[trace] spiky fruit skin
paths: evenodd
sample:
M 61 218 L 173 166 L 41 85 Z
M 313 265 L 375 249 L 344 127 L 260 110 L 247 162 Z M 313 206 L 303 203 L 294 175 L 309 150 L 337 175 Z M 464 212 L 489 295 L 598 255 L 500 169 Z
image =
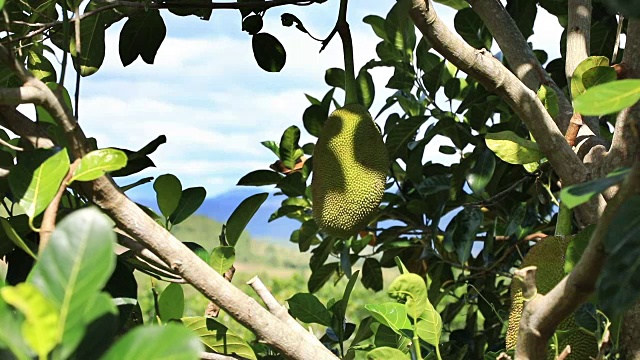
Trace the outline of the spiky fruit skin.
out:
M 523 260 L 522 267 L 537 265 L 536 282 L 538 293 L 545 294 L 555 287 L 564 277 L 564 266 L 566 249 L 574 236 L 550 236 L 539 241 L 527 254 Z M 565 359 L 572 360 L 579 360 L 595 358 L 598 352 L 597 343 L 594 336 L 582 331 L 575 321 L 573 314 L 559 324 L 557 330 L 568 331 L 563 336 L 559 336 L 558 348 L 560 353 L 567 345 L 571 345 L 572 353 Z M 520 320 L 524 305 L 524 300 L 520 283 L 514 280 L 511 284 L 511 307 L 506 338 L 506 349 L 515 348 L 518 335 Z M 552 360 L 556 354 L 549 352 L 548 358 Z
M 321 132 L 314 149 L 313 160 L 313 176 L 311 186 L 314 218 L 319 227 L 328 234 L 341 238 L 348 238 L 364 228 L 377 209 L 384 193 L 388 166 L 388 154 L 380 133 L 367 109 L 357 104 L 351 104 L 338 109 L 330 114 Z

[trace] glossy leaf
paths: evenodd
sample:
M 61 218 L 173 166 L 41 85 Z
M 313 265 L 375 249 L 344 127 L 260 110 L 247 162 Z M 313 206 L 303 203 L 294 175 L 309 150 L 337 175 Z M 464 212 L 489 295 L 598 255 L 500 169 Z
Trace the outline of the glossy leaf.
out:
M 392 302 L 380 304 L 369 304 L 365 305 L 365 309 L 367 309 L 377 321 L 389 327 L 398 334 L 403 335 L 412 328 L 409 318 L 407 316 L 407 307 L 403 304 Z
M 279 152 L 280 158 L 286 168 L 290 169 L 294 169 L 296 163 L 299 158 L 302 154 L 302 150 L 299 147 L 298 143 L 300 138 L 300 131 L 298 127 L 294 125 L 295 126 L 291 126 L 285 130 L 282 136 L 279 148 Z
M 326 283 L 339 267 L 339 263 L 335 262 L 325 264 L 317 268 L 312 268 L 312 272 L 309 277 L 307 286 L 309 293 L 313 293 L 317 291 Z
M 470 45 L 478 49 L 484 48 L 489 49 L 491 48 L 492 38 L 479 16 L 472 9 L 468 8 L 457 12 L 454 18 L 454 26 L 458 34 Z
M 640 294 L 640 210 L 640 195 L 635 194 L 625 200 L 614 214 L 603 241 L 605 251 L 609 254 L 597 283 L 599 301 L 603 309 L 608 316 L 614 317 L 622 313 L 636 302 Z
M 598 66 L 587 70 L 583 73 L 582 78 L 583 85 L 587 89 L 597 85 L 602 84 L 613 81 L 617 80 L 617 75 L 616 71 L 612 67 L 606 66 Z
M 595 67 L 605 66 L 608 67 L 609 65 L 609 59 L 603 56 L 591 56 L 581 61 L 578 65 L 574 71 L 573 75 L 571 77 L 571 95 L 575 98 L 585 92 L 586 88 L 583 82 L 583 74 L 588 70 Z
M 18 202 L 25 212 L 31 219 L 43 212 L 54 197 L 69 169 L 69 158 L 65 148 L 59 151 L 51 150 L 35 150 L 31 152 L 23 152 L 18 158 L 18 163 L 11 171 L 9 177 L 9 184 L 12 192 Z
M 344 89 L 345 85 L 345 73 L 343 69 L 339 68 L 328 68 L 325 73 L 325 81 L 327 85 Z
M 289 306 L 289 310 L 292 316 L 301 321 L 308 324 L 315 323 L 327 326 L 331 326 L 331 314 L 323 304 L 313 294 L 305 293 L 299 293 L 286 300 Z
M 105 173 L 121 169 L 127 165 L 127 155 L 121 150 L 106 148 L 92 151 L 85 155 L 81 160 L 79 165 L 75 170 L 69 183 L 76 180 L 79 181 L 92 181 L 104 175 Z
M 195 212 L 199 208 L 206 198 L 206 190 L 202 187 L 194 187 L 183 190 L 178 205 L 173 213 L 170 215 L 169 220 L 174 226 L 185 220 Z
M 479 150 L 479 155 L 469 173 L 467 174 L 466 179 L 470 187 L 475 194 L 481 194 L 489 183 L 494 173 L 496 165 L 494 154 L 490 149 L 484 147 Z
M 398 0 L 392 7 L 386 17 L 384 25 L 387 41 L 392 44 L 399 53 L 403 54 L 405 59 L 409 59 L 416 45 L 416 38 L 415 29 L 413 23 L 409 17 L 409 10 L 411 6 L 411 0 Z
M 364 106 L 365 108 L 369 109 L 373 103 L 375 95 L 375 88 L 372 76 L 369 73 L 364 67 L 359 72 L 357 76 L 356 81 L 358 85 L 358 93 L 357 91 L 358 98 L 358 102 Z
M 440 314 L 428 300 L 427 305 L 424 312 L 421 315 L 416 324 L 415 329 L 417 335 L 421 339 L 434 346 L 438 346 L 441 336 L 443 324 Z
M 218 246 L 213 249 L 210 256 L 209 261 L 209 265 L 220 274 L 223 274 L 233 266 L 235 259 L 235 248 L 232 246 Z
M 501 131 L 503 132 L 491 133 L 486 134 L 485 139 L 487 146 L 502 160 L 508 163 L 515 164 L 526 164 L 539 161 L 545 156 L 539 149 L 538 145 L 534 142 L 520 137 L 512 131 Z
M 366 258 L 363 264 L 362 271 L 362 283 L 365 288 L 370 289 L 376 292 L 382 290 L 383 284 L 383 276 L 381 267 L 378 261 L 374 258 Z
M 94 298 L 106 284 L 115 267 L 115 257 L 114 248 L 115 238 L 110 221 L 95 208 L 90 207 L 73 212 L 60 221 L 52 235 L 49 243 L 40 256 L 29 277 L 29 281 L 39 288 L 46 297 L 54 303 L 59 310 L 60 316 L 56 331 L 58 340 L 62 340 L 64 347 L 67 351 L 73 350 L 83 337 L 87 323 L 84 315 Z
M 57 80 L 56 70 L 51 63 L 43 54 L 36 51 L 28 51 L 27 67 L 30 72 L 36 77 L 45 83 L 50 82 L 56 82 Z
M 387 34 L 385 30 L 385 19 L 379 16 L 375 15 L 368 15 L 364 17 L 363 22 L 370 25 L 375 34 L 383 40 L 387 40 Z
M 41 358 L 46 358 L 46 355 L 58 344 L 59 340 L 57 329 L 59 320 L 58 313 L 58 308 L 50 300 L 46 298 L 38 288 L 29 283 L 21 283 L 14 287 L 5 287 L 0 290 L 0 294 L 6 303 L 10 304 L 24 314 L 26 320 L 22 325 L 22 334 L 29 345 Z
M 273 185 L 278 183 L 283 177 L 282 175 L 274 171 L 268 170 L 256 170 L 247 174 L 240 179 L 237 184 L 239 186 L 256 186 Z
M 235 246 L 242 233 L 249 222 L 264 202 L 268 197 L 269 193 L 260 193 L 251 196 L 242 201 L 230 216 L 226 223 L 226 238 L 228 245 Z
M 224 325 L 212 318 L 198 317 L 187 317 L 182 319 L 183 325 L 197 335 L 199 339 L 205 346 L 207 351 L 227 355 L 231 355 L 235 354 L 243 358 L 254 360 L 257 358 L 253 350 L 245 340 L 226 328 Z
M 255 60 L 262 69 L 269 72 L 279 72 L 284 67 L 286 60 L 286 53 L 284 48 L 280 42 L 272 34 L 262 32 L 252 36 L 252 46 Z
M 640 80 L 636 79 L 626 79 L 606 83 L 592 87 L 582 95 L 575 98 L 574 105 L 576 110 L 585 115 L 603 115 L 618 112 L 635 104 L 640 98 Z
M 185 302 L 184 296 L 184 292 L 181 285 L 176 283 L 171 283 L 161 292 L 158 302 L 159 315 L 163 322 L 166 323 L 173 319 L 180 319 L 183 315 Z
M 180 325 L 170 323 L 163 326 L 139 326 L 128 332 L 117 341 L 100 360 L 138 360 L 143 359 L 166 360 L 192 360 L 199 359 L 199 354 L 202 350 L 202 345 L 190 330 Z
M 156 193 L 156 198 L 158 206 L 162 214 L 168 219 L 178 207 L 182 196 L 182 185 L 179 179 L 175 175 L 169 174 L 163 174 L 156 178 L 153 185 L 154 190 Z
M 148 64 L 153 64 L 156 55 L 166 35 L 166 27 L 159 10 L 149 9 L 149 10 L 133 14 L 129 16 L 120 33 L 119 46 L 119 52 L 121 61 L 124 66 L 128 66 L 139 56 Z
M 604 191 L 610 187 L 620 183 L 623 181 L 630 170 L 629 168 L 625 168 L 614 171 L 603 178 L 596 179 L 579 184 L 568 186 L 561 190 L 560 197 L 564 205 L 570 209 L 574 208 L 588 201 L 594 196 Z

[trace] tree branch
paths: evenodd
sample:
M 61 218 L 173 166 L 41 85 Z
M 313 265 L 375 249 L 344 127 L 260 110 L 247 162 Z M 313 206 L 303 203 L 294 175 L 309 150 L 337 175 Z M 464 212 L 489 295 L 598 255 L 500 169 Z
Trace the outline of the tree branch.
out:
M 35 148 L 50 148 L 54 146 L 54 142 L 50 138 L 46 131 L 14 108 L 9 106 L 0 106 L 0 125 L 32 143 Z
M 601 218 L 583 255 L 571 273 L 567 276 L 555 287 L 545 295 L 539 295 L 525 305 L 522 316 L 516 350 L 516 358 L 531 358 L 531 354 L 536 354 L 536 358 L 544 359 L 548 341 L 561 321 L 571 314 L 583 303 L 588 299 L 595 289 L 595 285 L 608 255 L 604 248 L 603 241 L 613 217 L 621 204 L 631 195 L 640 193 L 640 158 L 638 158 L 629 175 L 614 198 L 610 201 Z
M 117 226 L 154 253 L 168 265 L 174 273 L 179 275 L 207 297 L 217 304 L 236 320 L 254 332 L 258 338 L 279 351 L 287 358 L 300 359 L 336 359 L 336 357 L 314 337 L 312 341 L 298 330 L 292 328 L 262 307 L 253 299 L 232 285 L 181 242 L 147 215 L 133 202 L 124 195 L 109 176 L 104 176 L 90 183 L 93 202 L 115 221 Z M 60 99 L 43 83 L 32 75 L 9 53 L 5 47 L 0 45 L 0 59 L 9 63 L 25 82 L 43 92 L 42 105 L 52 116 L 64 132 L 69 143 L 71 152 L 75 158 L 81 158 L 90 151 L 86 138 L 81 128 Z
M 587 169 L 571 148 L 535 93 L 528 88 L 510 71 L 489 53 L 471 47 L 450 31 L 437 15 L 430 0 L 414 0 L 409 14 L 418 28 L 435 50 L 460 69 L 478 80 L 488 91 L 492 91 L 499 95 L 519 116 L 533 135 L 541 149 L 545 154 L 566 185 L 580 183 L 588 180 L 590 176 Z M 580 208 L 584 220 L 588 223 L 593 223 L 597 221 L 597 216 L 606 205 L 602 196 Z
M 566 50 L 565 72 L 569 84 L 571 83 L 571 79 L 578 64 L 589 56 L 590 52 L 590 34 L 592 9 L 591 0 L 569 0 L 568 5 L 567 45 Z
M 470 0 L 473 9 L 483 21 L 495 39 L 508 62 L 509 66 L 516 76 L 531 90 L 537 92 L 542 83 L 552 87 L 558 96 L 559 106 L 559 113 L 557 119 L 554 119 L 563 134 L 568 126 L 573 110 L 571 104 L 565 95 L 542 66 L 524 37 L 511 17 L 500 1 L 496 0 Z

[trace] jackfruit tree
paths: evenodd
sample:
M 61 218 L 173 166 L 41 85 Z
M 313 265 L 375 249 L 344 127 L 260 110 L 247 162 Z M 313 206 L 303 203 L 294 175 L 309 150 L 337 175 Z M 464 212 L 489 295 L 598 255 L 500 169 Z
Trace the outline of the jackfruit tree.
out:
M 270 0 L 215 2 L 208 0 L 0 0 L 0 226 L 0 359 L 209 359 L 213 358 L 290 359 L 632 359 L 640 358 L 640 74 L 640 4 L 631 0 L 389 0 Z M 131 119 L 121 131 L 150 142 L 138 150 L 118 148 L 119 143 L 98 143 L 88 131 L 95 120 L 79 111 L 86 104 L 105 107 L 110 103 L 85 102 L 83 83 L 99 84 L 108 62 L 109 44 L 117 42 L 119 60 L 127 70 L 122 85 L 139 87 L 141 97 L 120 99 L 130 107 L 147 96 L 156 104 L 188 96 L 192 104 L 210 96 L 201 71 L 153 66 L 158 56 L 182 57 L 178 52 L 159 53 L 173 27 L 202 33 L 201 20 L 228 30 L 233 23 L 253 55 L 251 71 L 284 72 L 292 54 L 304 56 L 312 73 L 315 53 L 302 53 L 306 47 L 275 37 L 277 21 L 322 51 L 340 42 L 340 66 L 325 70 L 322 94 L 314 83 L 300 114 L 285 108 L 294 122 L 279 139 L 263 139 L 274 158 L 261 169 L 246 168 L 237 186 L 264 187 L 241 202 L 220 228 L 200 233 L 196 242 L 175 229 L 198 210 L 208 196 L 203 186 L 182 189 L 182 180 L 171 174 L 148 177 L 159 147 L 172 148 L 172 133 L 152 139 Z M 250 252 L 245 227 L 269 199 L 280 203 L 264 226 L 276 226 L 286 217 L 300 224 L 289 236 L 299 252 L 308 254 L 308 269 L 300 269 L 306 292 L 250 279 L 254 300 L 237 279 L 258 266 L 235 268 L 243 251 Z M 173 77 L 189 77 L 192 87 L 164 92 L 135 82 L 151 71 L 174 71 Z M 229 45 L 224 58 L 199 59 L 221 74 L 237 56 Z M 186 112 L 172 129 L 189 131 L 190 141 L 203 138 Z M 267 83 L 247 78 L 252 88 L 269 93 L 284 85 L 274 73 Z M 131 190 L 145 188 L 156 196 L 154 204 L 137 204 Z M 370 41 L 354 41 L 353 24 L 366 25 Z M 329 13 L 336 23 L 321 39 L 319 18 L 326 20 Z M 240 106 L 257 108 L 252 94 L 245 95 Z M 362 62 L 358 54 L 375 51 L 375 57 Z M 272 127 L 276 119 L 265 119 L 261 126 Z M 250 253 L 255 259 L 275 255 Z M 379 300 L 384 288 L 391 299 Z M 219 114 L 238 111 L 231 105 Z

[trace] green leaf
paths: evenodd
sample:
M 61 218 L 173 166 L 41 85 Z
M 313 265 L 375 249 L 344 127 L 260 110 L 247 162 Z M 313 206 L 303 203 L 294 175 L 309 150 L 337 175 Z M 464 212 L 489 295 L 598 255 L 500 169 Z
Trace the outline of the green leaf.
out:
M 549 114 L 553 119 L 557 118 L 559 111 L 559 106 L 558 97 L 555 91 L 550 87 L 546 85 L 542 85 L 538 91 L 537 95 L 543 104 L 545 108 Z
M 174 174 L 163 174 L 156 178 L 153 185 L 154 190 L 156 193 L 156 198 L 158 206 L 162 214 L 168 219 L 178 207 L 182 196 L 182 185 L 179 179 Z
M 0 224 L 8 238 L 17 246 L 24 251 L 33 258 L 37 259 L 35 253 L 37 250 L 35 245 L 29 242 L 29 243 L 25 242 L 15 230 L 12 226 L 10 222 L 4 218 L 0 217 Z
M 367 353 L 366 358 L 368 360 L 387 360 L 406 359 L 410 359 L 410 356 L 397 349 L 389 347 L 379 347 Z
M 408 119 L 403 119 L 389 131 L 385 143 L 386 146 L 391 159 L 395 158 L 396 154 L 406 147 L 409 141 L 415 138 L 418 130 L 424 123 L 428 119 L 424 116 L 416 116 Z
M 397 300 L 405 303 L 408 315 L 415 319 L 417 319 L 426 309 L 429 303 L 427 296 L 427 291 L 426 284 L 423 278 L 416 274 L 410 273 L 399 275 L 394 281 L 393 281 L 388 290 L 389 296 Z
M 343 89 L 345 88 L 345 73 L 343 69 L 339 68 L 328 68 L 325 73 L 325 80 L 326 84 L 333 87 L 337 87 Z
M 186 246 L 200 258 L 205 262 L 208 262 L 210 256 L 208 251 L 203 247 L 199 244 L 194 242 L 184 242 L 182 243 Z
M 363 67 L 359 72 L 357 76 L 356 81 L 358 85 L 358 90 L 357 94 L 358 98 L 358 102 L 364 106 L 365 108 L 369 109 L 373 103 L 375 95 L 375 88 L 372 77 L 367 70 Z
M 59 319 L 58 314 L 58 310 L 55 305 L 40 292 L 38 288 L 29 283 L 21 283 L 13 287 L 5 287 L 0 290 L 0 294 L 6 302 L 16 308 L 25 315 L 26 320 L 22 325 L 22 335 L 31 348 L 42 358 L 46 358 L 47 354 L 57 345 L 59 341 L 57 329 Z
M 273 185 L 278 183 L 283 177 L 282 175 L 276 172 L 269 170 L 256 170 L 247 174 L 240 179 L 237 184 L 239 186 L 256 186 Z
M 581 231 L 571 239 L 569 243 L 567 248 L 565 257 L 564 268 L 565 274 L 570 273 L 578 262 L 588 245 L 592 235 L 595 229 L 595 224 L 592 224 Z
M 321 105 L 317 104 L 312 104 L 304 111 L 303 116 L 303 124 L 308 133 L 316 137 L 320 135 L 321 131 L 328 116 L 328 112 Z
M 382 290 L 383 284 L 383 277 L 381 267 L 377 259 L 371 258 L 366 258 L 363 265 L 362 271 L 363 275 L 361 280 L 364 287 L 371 290 L 378 291 Z
M 286 300 L 289 306 L 289 310 L 292 316 L 301 321 L 308 324 L 315 323 L 327 326 L 331 326 L 331 314 L 323 304 L 314 295 L 307 293 L 299 293 Z
M 399 335 L 407 335 L 407 330 L 411 330 L 411 324 L 409 319 L 407 316 L 407 307 L 403 304 L 391 302 L 380 304 L 366 304 L 365 307 L 378 322 L 387 326 Z
M 296 163 L 302 154 L 302 151 L 296 151 L 300 149 L 298 144 L 300 137 L 300 131 L 297 126 L 293 125 L 286 129 L 283 134 L 281 140 L 280 144 L 279 149 L 280 158 L 286 168 L 294 169 Z
M 508 163 L 515 164 L 526 164 L 539 161 L 546 156 L 539 150 L 537 143 L 520 137 L 511 131 L 501 131 L 503 132 L 491 133 L 486 133 L 485 140 L 487 145 L 499 158 Z
M 466 206 L 454 219 L 447 228 L 445 235 L 445 241 L 451 240 L 459 260 L 461 264 L 465 264 L 471 256 L 471 251 L 478 232 L 483 222 L 484 217 L 482 212 L 479 207 Z
M 23 335 L 20 331 L 16 331 L 24 322 L 23 317 L 18 317 L 14 311 L 6 304 L 2 297 L 1 293 L 3 285 L 3 280 L 0 280 L 0 350 L 6 349 L 19 360 L 30 360 L 33 358 L 32 351 L 26 343 Z
M 209 261 L 209 265 L 220 274 L 223 274 L 233 266 L 235 259 L 235 248 L 232 246 L 218 246 L 213 249 L 210 256 Z
M 28 152 L 21 152 L 18 157 L 18 164 L 11 171 L 8 179 L 11 190 L 16 199 L 27 215 L 32 219 L 44 211 L 54 197 L 69 169 L 69 158 L 65 148 L 59 151 L 53 150 L 36 150 Z
M 414 49 L 416 45 L 416 40 L 415 29 L 413 23 L 409 17 L 409 10 L 411 6 L 411 0 L 398 0 L 393 6 L 387 15 L 384 25 L 387 39 L 395 48 L 399 53 L 403 54 L 405 60 L 410 60 Z
M 253 350 L 245 340 L 226 328 L 223 324 L 218 323 L 215 319 L 202 317 L 187 317 L 182 319 L 184 326 L 196 334 L 205 346 L 207 351 L 227 355 L 232 355 L 234 354 L 243 358 L 254 360 L 257 358 Z
M 188 218 L 191 215 L 199 208 L 204 201 L 206 197 L 206 190 L 202 187 L 194 187 L 183 190 L 177 207 L 174 212 L 170 215 L 169 220 L 173 225 L 176 225 Z
M 103 17 L 98 15 L 84 18 L 80 25 L 80 36 L 81 52 L 78 54 L 76 47 L 75 34 L 70 40 L 70 52 L 73 57 L 76 70 L 78 70 L 82 76 L 88 76 L 93 74 L 98 71 L 104 60 L 105 56 L 105 22 Z
M 610 187 L 618 184 L 623 181 L 630 170 L 629 168 L 623 168 L 614 171 L 603 178 L 596 179 L 579 184 L 568 186 L 562 189 L 560 194 L 560 198 L 564 205 L 570 209 L 580 205 L 590 200 L 594 196 L 604 191 Z
M 571 96 L 575 99 L 586 91 L 586 88 L 583 82 L 583 74 L 588 70 L 595 67 L 605 66 L 608 67 L 609 65 L 609 58 L 602 56 L 590 56 L 582 61 L 576 68 L 571 78 Z
M 116 342 L 100 360 L 138 360 L 143 359 L 166 360 L 192 360 L 199 359 L 199 354 L 203 347 L 190 330 L 180 325 L 170 323 L 163 326 L 139 326 L 128 332 Z
M 308 285 L 307 283 L 309 293 L 314 293 L 320 289 L 331 277 L 339 267 L 339 262 L 331 262 L 314 269 L 312 267 L 312 272 L 308 280 Z
M 515 22 L 525 39 L 528 39 L 533 33 L 533 28 L 537 13 L 537 3 L 527 0 L 509 0 L 506 5 L 506 9 Z M 544 61 L 540 62 L 544 64 Z
M 83 157 L 74 172 L 72 178 L 68 181 L 70 183 L 76 180 L 81 181 L 92 181 L 102 176 L 108 172 L 118 170 L 126 166 L 127 162 L 127 155 L 121 150 L 106 148 L 108 149 L 101 149 L 90 152 Z
M 301 172 L 296 171 L 290 173 L 284 178 L 279 181 L 276 187 L 282 190 L 285 195 L 292 197 L 303 196 L 307 188 L 306 185 L 306 179 L 304 179 Z
M 469 173 L 467 174 L 466 179 L 472 191 L 476 194 L 481 194 L 490 181 L 494 173 L 496 164 L 494 153 L 486 147 L 481 147 L 479 150 L 479 155 Z
M 429 301 L 427 301 L 427 305 L 424 312 L 421 315 L 416 324 L 415 331 L 419 338 L 434 346 L 438 346 L 441 336 L 443 326 L 441 316 Z
M 55 93 L 61 93 L 64 105 L 67 107 L 65 108 L 72 110 L 73 108 L 70 96 L 66 88 L 62 86 L 62 89 L 58 90 L 60 86 L 57 82 L 47 82 L 46 85 Z M 57 123 L 44 107 L 36 105 L 36 113 L 38 121 L 52 124 L 56 125 Z
M 277 38 L 270 34 L 263 32 L 252 36 L 252 46 L 255 60 L 262 69 L 269 72 L 279 72 L 285 64 L 286 60 L 286 53 L 284 48 Z
M 163 322 L 166 323 L 173 319 L 179 319 L 183 316 L 184 308 L 184 293 L 181 285 L 176 283 L 170 283 L 163 291 L 160 295 L 158 302 L 159 315 Z
M 603 115 L 618 112 L 635 104 L 640 98 L 640 80 L 636 79 L 626 79 L 606 83 L 592 87 L 583 94 L 575 98 L 574 102 L 575 110 L 585 115 Z
M 617 75 L 616 71 L 612 67 L 606 66 L 598 66 L 587 70 L 583 73 L 582 78 L 583 85 L 587 89 L 597 85 L 602 84 L 613 81 L 617 80 Z
M 492 38 L 483 22 L 473 9 L 467 8 L 457 12 L 454 18 L 454 26 L 458 34 L 470 45 L 478 49 L 484 48 L 489 49 L 491 48 Z
M 91 207 L 75 211 L 60 221 L 52 235 L 49 243 L 40 256 L 29 277 L 29 281 L 41 290 L 46 297 L 54 303 L 59 310 L 60 315 L 56 332 L 58 341 L 62 341 L 65 352 L 70 353 L 78 345 L 84 334 L 87 323 L 84 315 L 94 298 L 106 284 L 115 267 L 115 255 L 114 250 L 115 236 L 110 221 L 96 208 Z
M 124 25 L 120 33 L 119 48 L 119 53 L 123 66 L 128 66 L 140 55 L 144 62 L 148 64 L 153 64 L 157 52 L 165 38 L 166 34 L 166 27 L 159 10 L 149 9 L 148 10 L 130 15 Z
M 233 212 L 230 216 L 226 223 L 226 238 L 228 245 L 235 246 L 242 232 L 260 207 L 268 197 L 269 193 L 260 193 L 251 196 L 243 200 Z
M 57 82 L 57 77 L 55 69 L 48 59 L 39 52 L 29 50 L 28 53 L 27 67 L 32 74 L 43 82 Z
M 371 26 L 375 34 L 383 40 L 388 40 L 387 35 L 385 29 L 385 19 L 379 16 L 375 15 L 369 15 L 363 18 L 363 22 Z
M 624 201 L 614 214 L 603 241 L 605 251 L 609 254 L 597 283 L 598 297 L 603 310 L 609 317 L 614 318 L 623 313 L 640 298 L 640 210 L 640 195 L 635 194 Z
M 280 157 L 279 152 L 279 148 L 277 144 L 273 141 L 262 141 L 261 144 L 272 151 L 278 158 Z
M 469 7 L 469 4 L 464 0 L 436 0 L 436 2 L 450 7 L 456 10 L 459 10 L 464 9 Z

